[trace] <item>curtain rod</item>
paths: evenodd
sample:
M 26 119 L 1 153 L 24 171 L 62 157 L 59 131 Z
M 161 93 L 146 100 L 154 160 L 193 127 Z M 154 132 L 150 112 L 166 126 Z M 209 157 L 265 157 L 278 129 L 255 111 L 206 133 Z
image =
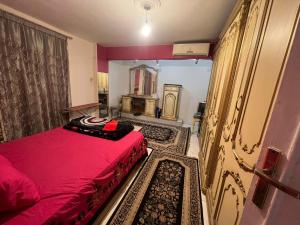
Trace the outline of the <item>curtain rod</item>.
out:
M 31 28 L 34 29 L 41 31 L 59 38 L 64 38 L 72 40 L 73 38 L 69 36 L 53 30 L 42 25 L 36 23 L 24 18 L 11 13 L 0 9 L 0 17 L 3 17 L 9 20 L 22 24 Z

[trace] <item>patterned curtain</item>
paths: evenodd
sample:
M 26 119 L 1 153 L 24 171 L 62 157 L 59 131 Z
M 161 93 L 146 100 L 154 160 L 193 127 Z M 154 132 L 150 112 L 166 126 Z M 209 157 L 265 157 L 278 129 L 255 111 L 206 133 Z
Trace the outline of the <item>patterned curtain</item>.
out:
M 5 140 L 4 136 L 3 135 L 3 130 L 1 116 L 0 117 L 0 143 L 4 142 Z
M 67 45 L 67 38 L 64 36 L 6 12 L 0 10 L 0 105 L 0 123 L 2 130 L 0 137 L 11 140 L 43 131 L 60 126 L 64 123 L 63 110 L 69 107 L 69 75 Z

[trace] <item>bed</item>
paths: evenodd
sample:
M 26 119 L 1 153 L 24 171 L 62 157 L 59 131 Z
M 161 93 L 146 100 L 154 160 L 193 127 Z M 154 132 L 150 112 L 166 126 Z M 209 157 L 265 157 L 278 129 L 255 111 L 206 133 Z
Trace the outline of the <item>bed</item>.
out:
M 86 224 L 93 217 L 95 213 L 108 199 L 139 159 L 146 155 L 147 144 L 141 132 L 133 131 L 118 141 L 113 141 L 81 134 L 66 130 L 62 128 L 58 128 L 52 130 L 6 143 L 0 145 L 0 154 L 10 161 L 15 168 L 28 176 L 37 186 L 40 196 L 40 200 L 32 206 L 21 211 L 9 213 L 0 214 L 0 224 L 26 225 L 43 224 Z

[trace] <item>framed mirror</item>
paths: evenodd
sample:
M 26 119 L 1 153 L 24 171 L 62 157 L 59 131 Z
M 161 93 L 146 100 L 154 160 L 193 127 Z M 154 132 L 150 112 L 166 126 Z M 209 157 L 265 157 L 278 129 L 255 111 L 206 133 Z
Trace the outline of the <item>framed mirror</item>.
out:
M 99 72 L 97 73 L 98 85 L 98 101 L 100 105 L 99 106 L 99 116 L 102 117 L 107 117 L 109 113 L 108 110 L 108 96 L 109 84 L 108 73 Z
M 149 96 L 156 96 L 157 92 L 157 80 L 158 70 L 152 67 L 150 67 L 146 65 L 141 65 L 130 69 L 130 95 Z

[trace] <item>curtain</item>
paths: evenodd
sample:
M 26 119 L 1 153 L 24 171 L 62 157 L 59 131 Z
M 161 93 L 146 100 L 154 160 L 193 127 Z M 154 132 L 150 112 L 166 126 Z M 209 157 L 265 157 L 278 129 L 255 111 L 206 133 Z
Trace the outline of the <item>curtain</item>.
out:
M 2 127 L 2 122 L 1 121 L 2 121 L 0 117 L 0 144 L 1 143 L 5 141 L 5 140 L 4 136 L 2 132 L 3 128 Z
M 0 69 L 0 126 L 2 130 L 0 137 L 10 140 L 33 134 L 60 126 L 64 123 L 64 118 L 62 111 L 69 107 L 69 72 L 67 46 L 67 38 L 64 36 L 6 12 L 0 10 L 0 58 L 1 62 Z

